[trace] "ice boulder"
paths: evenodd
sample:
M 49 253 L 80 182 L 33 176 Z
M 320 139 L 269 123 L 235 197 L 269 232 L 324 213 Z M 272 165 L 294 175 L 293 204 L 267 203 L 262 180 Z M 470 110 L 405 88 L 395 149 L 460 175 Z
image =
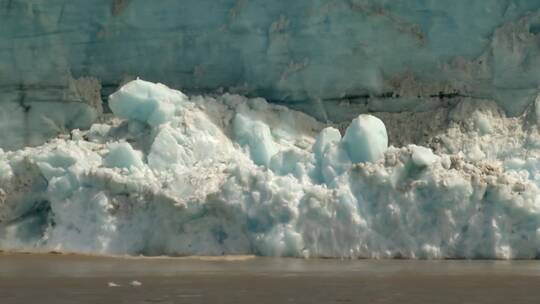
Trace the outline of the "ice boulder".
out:
M 142 160 L 142 153 L 133 149 L 133 148 L 129 143 L 125 142 L 121 142 L 117 143 L 113 143 L 109 145 L 109 151 L 103 161 L 105 167 L 114 168 L 122 168 L 141 167 L 145 166 Z
M 431 164 L 439 159 L 439 156 L 435 155 L 430 148 L 414 145 L 410 145 L 409 147 L 412 153 L 412 154 L 411 158 L 414 164 L 419 167 L 426 167 L 431 165 Z
M 347 129 L 342 141 L 342 143 L 348 153 L 350 158 L 353 163 L 368 162 L 374 162 L 382 157 L 388 146 L 388 137 L 385 125 L 380 119 L 371 115 L 362 114 L 352 121 L 352 122 Z
M 147 123 L 152 126 L 156 126 L 170 121 L 174 115 L 176 107 L 187 100 L 187 97 L 179 91 L 173 90 L 162 84 L 156 84 L 138 79 L 128 83 L 120 88 L 120 89 L 109 97 L 109 105 L 113 113 L 118 117 Z
M 319 181 L 329 184 L 339 175 L 345 171 L 350 165 L 350 160 L 347 152 L 339 144 L 342 138 L 340 131 L 332 127 L 327 127 L 319 133 L 312 148 L 313 153 L 318 164 L 319 172 L 317 177 Z
M 250 119 L 239 113 L 235 117 L 233 123 L 233 127 L 237 143 L 238 142 L 242 147 L 248 147 L 251 158 L 255 164 L 267 166 L 269 164 L 271 157 L 278 152 L 268 125 L 260 121 Z
M 341 175 L 349 169 L 351 165 L 351 161 L 347 151 L 342 145 L 329 145 L 323 156 L 320 160 L 319 167 L 320 165 L 320 173 L 319 180 L 326 184 L 330 186 L 337 186 L 335 183 L 337 177 Z
M 320 159 L 325 151 L 330 146 L 335 143 L 339 143 L 342 138 L 340 132 L 335 128 L 331 127 L 327 127 L 320 132 L 312 149 L 317 158 Z

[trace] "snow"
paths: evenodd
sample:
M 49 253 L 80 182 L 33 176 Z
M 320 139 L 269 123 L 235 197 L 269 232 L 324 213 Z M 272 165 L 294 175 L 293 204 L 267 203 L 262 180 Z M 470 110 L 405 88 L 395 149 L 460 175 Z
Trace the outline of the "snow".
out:
M 106 116 L 87 130 L 73 130 L 69 136 L 59 136 L 41 145 L 10 151 L 0 150 L 0 250 L 77 252 L 84 253 L 147 255 L 203 255 L 248 254 L 305 257 L 432 258 L 536 258 L 540 251 L 540 132 L 534 118 L 534 106 L 520 117 L 509 117 L 492 101 L 464 101 L 439 114 L 419 118 L 409 113 L 360 115 L 345 128 L 318 121 L 303 113 L 268 103 L 263 99 L 230 94 L 211 96 L 188 96 L 167 87 L 138 79 L 128 83 L 109 98 L 113 115 Z M 442 118 L 443 128 L 422 133 L 422 143 L 399 145 L 392 143 L 416 134 L 419 121 Z

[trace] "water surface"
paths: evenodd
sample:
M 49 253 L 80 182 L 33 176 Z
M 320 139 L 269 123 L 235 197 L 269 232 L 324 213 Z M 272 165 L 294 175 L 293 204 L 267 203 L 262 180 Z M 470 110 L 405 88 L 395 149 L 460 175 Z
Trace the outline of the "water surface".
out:
M 0 303 L 229 303 L 410 303 L 540 303 L 540 263 L 536 261 L 422 261 L 398 260 L 339 260 L 236 257 L 219 259 L 201 258 L 118 258 L 64 255 L 0 255 Z M 135 280 L 141 282 L 142 286 L 134 287 L 129 284 Z M 115 283 L 120 287 L 108 287 L 109 283 Z

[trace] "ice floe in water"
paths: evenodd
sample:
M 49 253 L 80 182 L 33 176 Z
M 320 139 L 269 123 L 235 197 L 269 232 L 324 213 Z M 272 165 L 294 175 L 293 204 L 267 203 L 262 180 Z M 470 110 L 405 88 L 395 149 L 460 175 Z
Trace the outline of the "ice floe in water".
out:
M 163 85 L 135 79 L 110 96 L 109 104 L 114 114 L 85 131 L 73 130 L 70 135 L 54 139 L 41 146 L 0 153 L 0 250 L 50 250 L 107 254 L 194 255 L 251 254 L 308 257 L 501 258 L 536 258 L 540 251 L 540 138 L 536 122 L 538 110 L 533 108 L 522 117 L 508 118 L 492 103 L 462 103 L 451 111 L 446 132 L 431 135 L 430 147 L 411 145 L 395 148 L 389 141 L 385 124 L 375 116 L 359 115 L 346 130 L 323 124 L 304 114 L 257 99 L 228 94 L 215 97 L 187 96 Z M 402 128 L 403 133 L 415 131 Z

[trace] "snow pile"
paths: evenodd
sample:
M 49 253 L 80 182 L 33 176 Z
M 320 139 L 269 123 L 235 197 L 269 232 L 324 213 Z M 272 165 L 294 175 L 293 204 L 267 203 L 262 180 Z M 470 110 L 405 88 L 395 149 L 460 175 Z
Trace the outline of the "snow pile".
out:
M 0 150 L 0 250 L 52 250 L 110 254 L 187 255 L 253 254 L 308 257 L 502 258 L 536 258 L 540 251 L 540 138 L 533 111 L 519 118 L 507 118 L 491 104 L 460 105 L 453 110 L 447 132 L 430 137 L 430 148 L 413 145 L 390 147 L 384 122 L 374 116 L 361 115 L 351 123 L 342 136 L 338 129 L 323 124 L 304 114 L 266 103 L 264 99 L 253 99 L 227 94 L 216 97 L 188 97 L 163 85 L 136 80 L 127 84 L 110 97 L 110 106 L 115 116 L 100 124 L 95 124 L 87 131 L 72 130 L 71 139 L 56 138 L 41 146 L 6 152 Z

